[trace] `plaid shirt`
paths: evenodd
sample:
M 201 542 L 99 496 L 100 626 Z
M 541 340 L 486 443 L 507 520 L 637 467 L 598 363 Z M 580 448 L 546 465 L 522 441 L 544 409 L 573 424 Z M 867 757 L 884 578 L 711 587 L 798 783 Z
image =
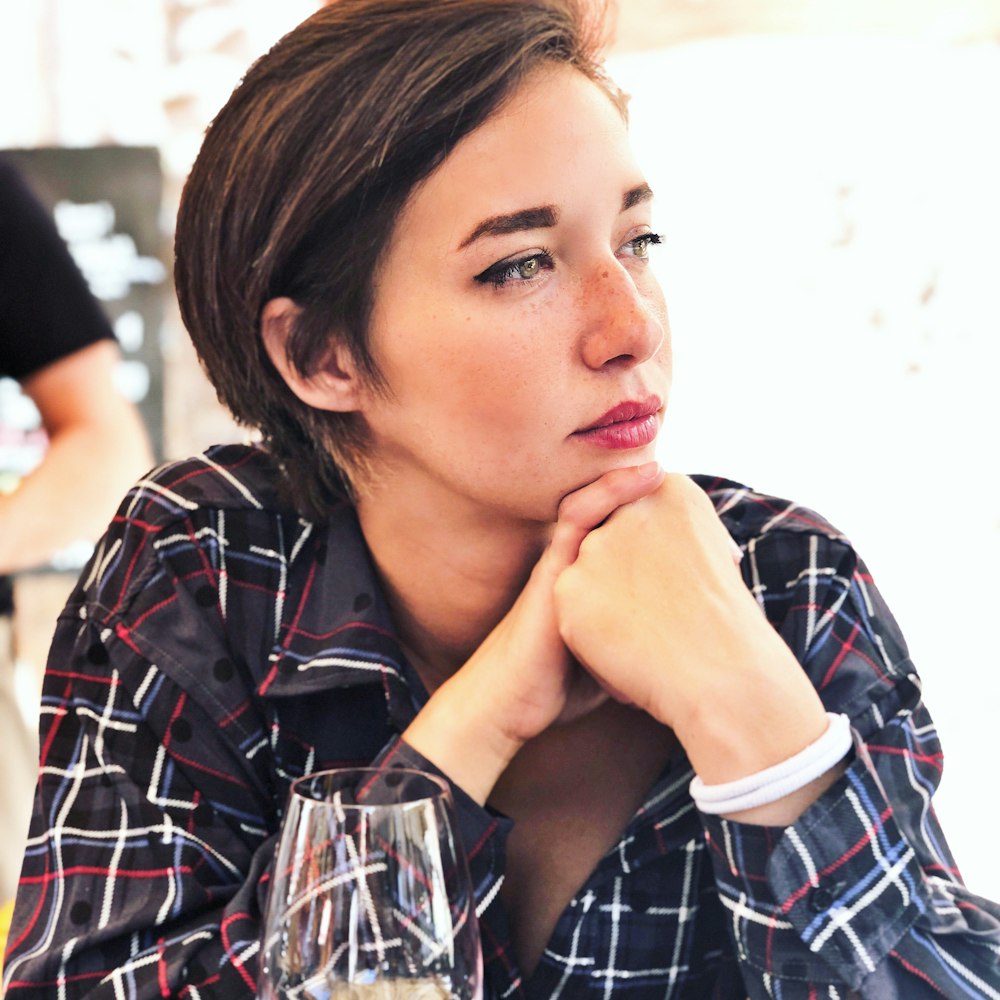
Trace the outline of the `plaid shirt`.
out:
M 260 907 L 290 780 L 321 767 L 380 761 L 386 766 L 431 766 L 398 738 L 427 696 L 401 654 L 352 508 L 342 507 L 322 529 L 280 507 L 267 459 L 252 448 L 228 446 L 160 470 L 131 491 L 60 618 L 47 670 L 42 703 L 40 778 L 5 970 L 7 997 L 250 998 L 255 992 Z M 536 972 L 525 982 L 516 969 L 500 898 L 508 821 L 455 792 L 479 905 L 489 998 L 666 997 L 844 998 L 1000 997 L 1000 909 L 965 890 L 929 803 L 942 771 L 940 746 L 897 628 L 850 545 L 813 513 L 723 480 L 699 478 L 744 554 L 745 580 L 810 677 L 828 709 L 848 713 L 855 731 L 855 755 L 845 775 L 789 829 L 753 827 L 698 814 L 687 791 L 691 766 L 678 755 L 560 918 Z

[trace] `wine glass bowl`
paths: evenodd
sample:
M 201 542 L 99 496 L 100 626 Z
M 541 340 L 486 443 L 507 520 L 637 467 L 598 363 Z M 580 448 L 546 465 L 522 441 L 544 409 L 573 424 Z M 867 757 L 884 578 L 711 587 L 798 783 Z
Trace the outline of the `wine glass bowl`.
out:
M 480 1000 L 482 959 L 472 891 L 465 856 L 455 830 L 454 806 L 446 781 L 416 770 L 355 768 L 315 772 L 293 783 L 272 874 L 262 936 L 259 996 L 264 1000 L 389 1000 L 393 998 Z

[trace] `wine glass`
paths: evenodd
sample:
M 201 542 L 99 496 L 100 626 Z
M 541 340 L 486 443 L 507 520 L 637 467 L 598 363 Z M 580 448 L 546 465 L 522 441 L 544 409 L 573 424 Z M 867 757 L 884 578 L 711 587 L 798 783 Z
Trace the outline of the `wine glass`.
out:
M 262 936 L 259 987 L 260 1000 L 452 1000 L 482 1000 L 482 957 L 470 878 L 462 845 L 456 836 L 454 806 L 446 781 L 417 770 L 356 768 L 319 771 L 292 783 L 267 902 Z

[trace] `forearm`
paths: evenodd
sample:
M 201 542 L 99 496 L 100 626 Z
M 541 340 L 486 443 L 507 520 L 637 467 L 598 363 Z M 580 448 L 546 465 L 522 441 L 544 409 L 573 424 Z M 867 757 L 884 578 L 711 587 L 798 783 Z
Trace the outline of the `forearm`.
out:
M 74 874 L 69 904 L 61 906 L 35 884 L 20 890 L 12 946 L 5 968 L 5 997 L 14 1000 L 60 995 L 68 1000 L 107 1000 L 124 995 L 146 1000 L 168 996 L 197 996 L 205 1000 L 252 1000 L 256 995 L 256 942 L 260 934 L 259 900 L 276 844 L 272 838 L 251 860 L 242 884 L 207 892 L 186 867 L 177 872 L 173 891 L 185 902 L 161 920 L 166 904 L 153 896 L 160 891 L 152 874 L 147 881 L 151 893 L 145 906 L 141 904 L 140 875 L 129 875 L 134 891 L 129 895 L 118 889 L 114 905 L 107 907 L 109 875 L 99 872 Z M 177 851 L 150 838 L 149 867 L 159 862 L 167 872 Z M 30 914 L 41 914 L 48 939 L 56 945 L 48 947 Z M 68 863 L 78 855 L 75 844 L 68 849 Z M 84 913 L 89 919 L 84 927 L 79 922 Z
M 851 742 L 849 727 L 843 714 L 828 715 L 819 696 L 783 641 L 764 623 L 764 648 L 756 661 L 750 651 L 761 643 L 751 643 L 744 663 L 735 655 L 725 692 L 719 690 L 699 704 L 697 710 L 682 710 L 677 732 L 698 776 L 691 791 L 700 808 L 739 822 L 778 827 L 789 826 L 842 775 Z
M 134 998 L 177 996 L 190 984 L 204 999 L 254 997 L 255 975 L 247 945 L 258 938 L 262 880 L 272 859 L 275 839 L 266 793 L 253 789 L 223 730 L 206 722 L 200 707 L 124 644 L 111 641 L 99 658 L 97 632 L 88 632 L 77 655 L 74 617 L 61 618 L 45 682 L 42 705 L 42 757 L 33 816 L 5 968 L 6 997 L 54 996 L 57 982 L 67 1000 L 118 996 L 126 985 Z M 134 683 L 156 674 L 151 686 L 171 705 L 183 704 L 201 735 L 196 755 L 213 763 L 212 773 L 190 759 L 179 759 L 169 746 L 171 709 L 142 720 Z M 104 710 L 99 722 L 90 707 L 99 702 Z M 229 817 L 238 812 L 244 822 L 236 825 Z M 154 696 L 142 705 L 148 716 Z
M 55 553 L 81 540 L 94 541 L 107 525 L 126 490 L 151 465 L 152 457 L 146 433 L 135 410 L 122 399 L 120 408 L 112 403 L 109 413 L 98 422 L 69 427 L 53 436 L 41 464 L 21 482 L 15 492 L 0 498 L 0 572 L 9 573 L 45 563 Z
M 434 765 L 477 804 L 484 805 L 495 784 L 521 745 L 494 725 L 493 713 L 482 699 L 483 690 L 459 673 L 439 688 L 403 734 L 405 742 Z

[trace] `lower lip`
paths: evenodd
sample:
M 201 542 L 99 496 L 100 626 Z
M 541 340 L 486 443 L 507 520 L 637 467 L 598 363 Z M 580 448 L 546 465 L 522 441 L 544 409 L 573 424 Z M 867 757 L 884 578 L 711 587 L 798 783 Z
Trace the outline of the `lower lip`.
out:
M 658 430 L 657 414 L 653 413 L 641 418 L 617 422 L 583 431 L 577 433 L 573 436 L 603 448 L 624 450 L 644 447 L 655 440 Z

